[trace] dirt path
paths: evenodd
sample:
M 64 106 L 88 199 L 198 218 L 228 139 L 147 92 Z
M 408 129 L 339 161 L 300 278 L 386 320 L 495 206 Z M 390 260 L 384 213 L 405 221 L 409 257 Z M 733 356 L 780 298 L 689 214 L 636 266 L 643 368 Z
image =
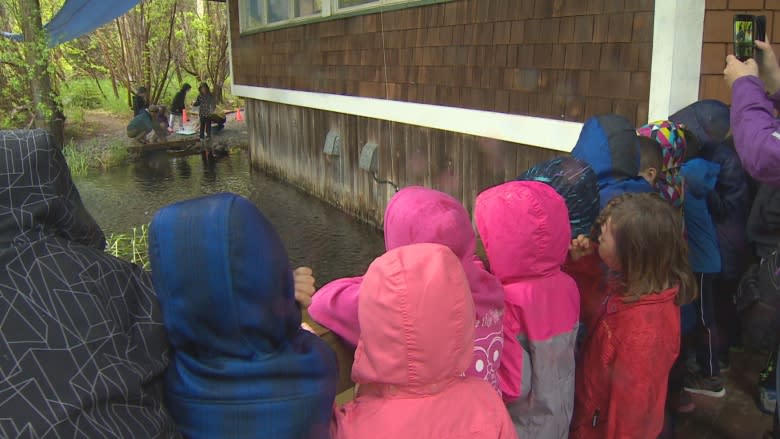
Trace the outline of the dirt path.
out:
M 84 142 L 97 142 L 107 145 L 119 142 L 127 146 L 131 145 L 131 141 L 126 134 L 126 128 L 131 116 L 124 117 L 98 110 L 85 110 L 83 121 L 66 124 L 66 144 L 71 140 L 77 144 Z M 235 113 L 227 114 L 227 120 L 224 130 L 213 135 L 213 143 L 227 147 L 245 147 L 249 144 L 246 121 L 235 121 Z M 191 136 L 182 136 L 173 134 L 168 139 L 175 140 L 191 137 L 194 141 L 198 134 Z

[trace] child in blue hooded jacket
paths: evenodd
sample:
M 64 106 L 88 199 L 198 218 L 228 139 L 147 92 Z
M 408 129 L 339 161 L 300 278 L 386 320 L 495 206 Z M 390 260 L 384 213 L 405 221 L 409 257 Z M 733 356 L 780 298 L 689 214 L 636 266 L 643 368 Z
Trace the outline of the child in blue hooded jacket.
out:
M 600 196 L 600 207 L 602 210 L 611 199 L 624 193 L 632 193 L 653 192 L 653 187 L 640 174 L 640 142 L 635 128 L 627 118 L 613 114 L 606 114 L 592 117 L 585 122 L 577 142 L 571 153 L 573 157 L 590 165 L 597 177 Z
M 338 368 L 334 352 L 315 335 L 301 328 L 301 313 L 294 298 L 294 283 L 285 248 L 271 224 L 250 201 L 237 195 L 224 193 L 180 202 L 163 208 L 155 215 L 150 228 L 150 259 L 154 284 L 174 354 L 166 376 L 166 403 L 181 433 L 188 438 L 237 438 L 259 437 L 280 439 L 327 438 L 332 407 L 337 385 Z

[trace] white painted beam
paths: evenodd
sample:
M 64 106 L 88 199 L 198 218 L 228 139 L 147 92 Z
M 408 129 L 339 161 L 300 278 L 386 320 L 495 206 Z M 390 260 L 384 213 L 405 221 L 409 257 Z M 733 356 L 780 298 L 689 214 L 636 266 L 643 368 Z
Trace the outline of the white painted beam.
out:
M 648 116 L 650 121 L 665 119 L 678 110 L 698 100 L 700 76 L 705 8 L 705 0 L 655 0 L 653 46 Z
M 582 127 L 580 123 L 543 118 L 517 115 L 460 108 L 380 99 L 250 86 L 233 84 L 232 93 L 242 97 L 278 103 L 360 116 L 496 139 L 567 152 L 571 151 L 575 145 Z

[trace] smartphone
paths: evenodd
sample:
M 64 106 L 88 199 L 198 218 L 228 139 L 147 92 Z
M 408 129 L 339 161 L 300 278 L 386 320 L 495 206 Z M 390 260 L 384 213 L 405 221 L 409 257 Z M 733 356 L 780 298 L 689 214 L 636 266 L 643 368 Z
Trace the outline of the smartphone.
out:
M 735 56 L 741 61 L 756 57 L 755 40 L 765 41 L 766 25 L 766 17 L 762 15 L 758 16 L 742 14 L 736 14 L 733 20 L 733 29 Z

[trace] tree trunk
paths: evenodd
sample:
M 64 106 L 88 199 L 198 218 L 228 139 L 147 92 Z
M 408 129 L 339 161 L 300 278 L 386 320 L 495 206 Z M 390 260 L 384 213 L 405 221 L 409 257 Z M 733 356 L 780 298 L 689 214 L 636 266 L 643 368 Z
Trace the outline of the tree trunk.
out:
M 48 37 L 42 26 L 41 11 L 39 0 L 19 0 L 20 10 L 27 12 L 22 17 L 22 29 L 24 40 L 26 62 L 32 73 L 31 83 L 35 116 L 35 126 L 39 128 L 46 128 L 50 130 L 56 146 L 62 148 L 64 139 L 64 124 L 65 118 L 57 98 L 53 93 L 52 84 L 49 68 L 49 60 Z

